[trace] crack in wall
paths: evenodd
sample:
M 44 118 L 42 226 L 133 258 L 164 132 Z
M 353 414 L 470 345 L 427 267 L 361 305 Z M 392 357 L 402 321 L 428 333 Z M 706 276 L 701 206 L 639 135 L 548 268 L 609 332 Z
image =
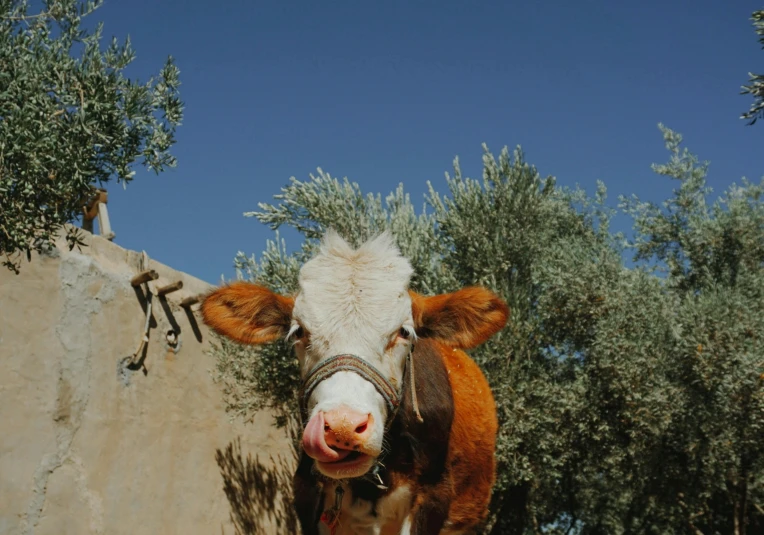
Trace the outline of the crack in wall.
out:
M 90 526 L 91 532 L 97 535 L 102 535 L 104 532 L 104 520 L 103 501 L 99 495 L 88 488 L 87 483 L 87 476 L 83 460 L 78 456 L 71 453 L 69 463 L 75 469 L 75 486 L 86 503 L 90 511 Z
M 100 500 L 86 488 L 84 468 L 80 459 L 72 454 L 72 444 L 79 428 L 88 402 L 92 352 L 92 341 L 90 327 L 91 317 L 101 311 L 102 305 L 112 300 L 120 287 L 124 287 L 128 283 L 106 272 L 90 257 L 76 253 L 63 255 L 59 268 L 60 287 L 63 297 L 63 305 L 60 320 L 56 331 L 63 352 L 55 362 L 58 366 L 58 377 L 56 403 L 52 416 L 56 431 L 56 450 L 43 456 L 33 478 L 33 496 L 27 508 L 26 516 L 21 525 L 21 534 L 32 535 L 43 514 L 49 477 L 69 460 L 77 470 L 77 487 L 91 511 L 91 525 L 98 534 L 102 532 L 102 511 Z

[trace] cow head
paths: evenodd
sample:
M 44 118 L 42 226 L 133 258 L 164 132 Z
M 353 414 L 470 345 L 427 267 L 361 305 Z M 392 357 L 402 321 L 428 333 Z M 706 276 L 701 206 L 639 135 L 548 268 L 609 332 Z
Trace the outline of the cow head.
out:
M 467 288 L 453 293 L 430 297 L 424 297 L 408 290 L 412 269 L 386 232 L 355 250 L 337 234 L 331 231 L 324 237 L 318 254 L 300 268 L 298 293 L 293 297 L 279 295 L 252 283 L 238 282 L 215 290 L 204 299 L 202 310 L 204 321 L 220 334 L 245 344 L 263 344 L 283 338 L 293 345 L 303 380 L 317 365 L 337 355 L 355 355 L 371 365 L 397 390 L 402 385 L 407 356 L 415 338 L 434 338 L 454 348 L 469 348 L 481 344 L 504 326 L 508 316 L 507 304 L 484 288 Z M 382 450 L 385 424 L 390 414 L 387 403 L 373 383 L 354 371 L 338 371 L 321 381 L 306 399 L 307 423 L 303 435 L 303 448 L 315 460 L 318 470 L 326 476 L 339 479 L 357 477 L 367 473 Z

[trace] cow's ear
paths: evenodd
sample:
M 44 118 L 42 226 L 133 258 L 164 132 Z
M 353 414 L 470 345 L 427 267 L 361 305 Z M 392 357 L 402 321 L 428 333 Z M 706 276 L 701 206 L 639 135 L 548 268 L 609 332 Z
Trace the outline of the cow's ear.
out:
M 428 297 L 410 291 L 413 318 L 418 337 L 436 339 L 456 348 L 467 349 L 480 345 L 504 327 L 509 316 L 509 309 L 505 302 L 493 293 L 483 287 L 469 287 L 452 293 Z
M 294 299 L 277 294 L 264 287 L 246 282 L 237 282 L 215 290 L 205 297 L 201 306 L 203 321 L 219 334 L 241 343 L 254 345 L 268 343 L 286 336 L 290 327 Z

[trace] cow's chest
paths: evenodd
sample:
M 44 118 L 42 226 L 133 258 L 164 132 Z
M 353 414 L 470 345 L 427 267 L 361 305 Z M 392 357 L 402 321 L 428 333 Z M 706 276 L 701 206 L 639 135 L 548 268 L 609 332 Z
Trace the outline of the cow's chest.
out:
M 396 535 L 408 533 L 408 524 L 407 520 L 412 504 L 412 494 L 409 485 L 401 485 L 375 501 L 361 499 L 353 495 L 352 490 L 346 486 L 342 501 L 338 524 L 334 535 Z M 324 488 L 324 508 L 329 510 L 335 502 L 335 496 L 336 484 L 327 484 Z M 322 535 L 332 533 L 328 527 L 322 523 L 320 527 Z

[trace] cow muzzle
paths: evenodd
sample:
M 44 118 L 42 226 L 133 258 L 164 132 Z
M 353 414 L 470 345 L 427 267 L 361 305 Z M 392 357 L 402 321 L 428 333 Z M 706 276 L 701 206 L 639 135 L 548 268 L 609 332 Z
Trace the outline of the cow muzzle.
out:
M 307 455 L 315 460 L 318 470 L 326 476 L 339 479 L 362 476 L 369 470 L 380 453 L 378 444 L 375 448 L 370 444 L 372 435 L 377 435 L 375 442 L 379 442 L 379 430 L 374 426 L 385 425 L 382 433 L 386 432 L 396 415 L 399 404 L 400 394 L 380 372 L 366 361 L 354 355 L 337 355 L 318 364 L 306 377 L 300 395 L 300 406 L 303 422 L 307 421 L 303 434 L 303 448 Z M 386 422 L 376 422 L 372 414 L 360 412 L 344 405 L 325 412 L 319 410 L 308 420 L 308 404 L 311 394 L 322 381 L 341 371 L 353 372 L 372 384 L 384 400 L 387 408 Z
M 379 453 L 368 447 L 368 440 L 374 430 L 374 418 L 369 414 L 358 413 L 344 406 L 328 412 L 317 412 L 308 423 L 304 431 L 302 444 L 306 454 L 315 460 L 319 471 L 330 477 L 339 478 L 355 477 L 364 474 L 372 465 Z

